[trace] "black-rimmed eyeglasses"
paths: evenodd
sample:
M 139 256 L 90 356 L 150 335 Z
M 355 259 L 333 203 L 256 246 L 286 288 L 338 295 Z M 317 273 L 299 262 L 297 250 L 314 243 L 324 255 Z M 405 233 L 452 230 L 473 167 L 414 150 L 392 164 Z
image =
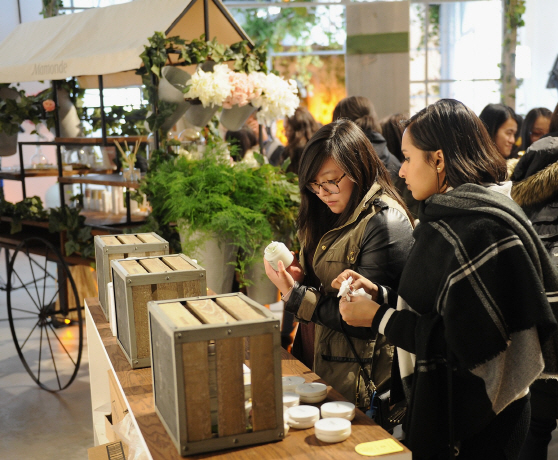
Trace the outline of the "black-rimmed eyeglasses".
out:
M 339 184 L 342 179 L 346 176 L 346 172 L 338 179 L 325 181 L 320 183 L 316 182 L 311 182 L 306 185 L 308 190 L 315 194 L 319 194 L 320 188 L 321 187 L 327 192 L 331 194 L 340 194 Z

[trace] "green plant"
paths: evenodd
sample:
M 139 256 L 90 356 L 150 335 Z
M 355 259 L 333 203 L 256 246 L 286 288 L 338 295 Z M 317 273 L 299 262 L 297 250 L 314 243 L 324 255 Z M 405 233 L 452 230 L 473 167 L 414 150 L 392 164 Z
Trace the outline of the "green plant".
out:
M 192 160 L 182 157 L 159 163 L 156 169 L 151 168 L 139 191 L 146 194 L 159 224 L 167 225 L 177 222 L 186 236 L 182 252 L 190 253 L 208 238 L 217 236 L 218 239 L 225 236 L 241 248 L 241 256 L 236 266 L 242 286 L 251 283 L 245 277 L 245 269 L 261 258 L 261 249 L 279 234 L 290 234 L 294 228 L 294 217 L 297 211 L 299 198 L 295 175 L 286 173 L 279 168 L 264 164 L 257 168 L 250 168 L 239 164 L 231 167 L 228 158 L 222 155 L 223 143 L 211 137 L 204 156 L 201 160 Z
M 20 130 L 20 126 L 25 120 L 29 120 L 36 125 L 43 122 L 50 128 L 54 127 L 55 119 L 54 103 L 51 99 L 51 89 L 47 89 L 36 95 L 31 96 L 27 96 L 23 90 L 18 91 L 18 99 L 0 99 L 0 132 L 9 135 L 17 134 Z M 9 87 L 9 84 L 0 84 L 0 87 Z
M 94 246 L 93 237 L 91 233 L 92 228 L 85 225 L 85 217 L 80 214 L 82 207 L 81 203 L 82 199 L 82 195 L 77 195 L 71 199 L 76 203 L 76 207 L 71 207 L 65 206 L 57 208 L 51 208 L 49 216 L 49 230 L 51 233 L 60 232 L 65 232 L 65 255 L 69 256 L 74 253 L 78 253 L 84 258 L 94 257 Z

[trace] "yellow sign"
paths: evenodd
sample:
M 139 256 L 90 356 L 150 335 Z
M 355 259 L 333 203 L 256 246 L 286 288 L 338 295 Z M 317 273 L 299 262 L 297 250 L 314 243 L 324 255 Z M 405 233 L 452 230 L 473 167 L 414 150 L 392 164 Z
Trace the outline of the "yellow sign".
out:
M 359 444 L 355 447 L 355 451 L 359 454 L 365 456 L 378 456 L 398 452 L 403 451 L 403 447 L 396 442 L 395 440 L 391 439 L 385 439 L 381 440 L 363 443 Z

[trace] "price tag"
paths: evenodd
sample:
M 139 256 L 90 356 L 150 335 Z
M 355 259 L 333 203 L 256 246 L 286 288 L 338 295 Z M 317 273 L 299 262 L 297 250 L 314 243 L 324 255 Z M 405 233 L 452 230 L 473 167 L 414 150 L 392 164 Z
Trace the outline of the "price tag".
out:
M 355 451 L 359 454 L 365 456 L 378 456 L 398 452 L 403 451 L 403 447 L 394 440 L 389 438 L 386 439 L 375 441 L 358 444 L 355 448 Z

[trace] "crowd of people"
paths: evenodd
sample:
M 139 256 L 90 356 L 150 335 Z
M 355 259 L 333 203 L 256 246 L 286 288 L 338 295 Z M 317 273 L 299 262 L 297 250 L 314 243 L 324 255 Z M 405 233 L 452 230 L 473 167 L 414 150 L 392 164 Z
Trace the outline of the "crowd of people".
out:
M 406 406 L 402 438 L 416 459 L 544 459 L 558 415 L 558 104 L 553 113 L 544 108 L 534 108 L 523 118 L 503 104 L 488 104 L 479 115 L 457 100 L 442 99 L 410 117 L 398 113 L 379 121 L 371 102 L 363 97 L 349 97 L 340 101 L 333 111 L 332 122 L 320 127 L 305 108 L 285 121 L 288 144 L 274 158 L 273 165 L 289 159 L 291 170 L 298 174 L 301 203 L 296 223 L 301 249 L 289 267 L 280 262 L 276 271 L 264 260 L 267 276 L 281 292 L 285 310 L 299 323 L 292 352 L 346 398 L 366 412 L 373 405 L 376 393 L 390 389 L 391 404 L 403 402 Z M 337 297 L 342 284 L 350 283 L 349 294 Z

